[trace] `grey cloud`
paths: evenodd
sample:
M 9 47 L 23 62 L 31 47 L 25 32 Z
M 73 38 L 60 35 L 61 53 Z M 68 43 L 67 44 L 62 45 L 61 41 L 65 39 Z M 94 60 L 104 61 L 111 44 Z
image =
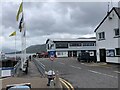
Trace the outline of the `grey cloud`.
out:
M 107 3 L 89 2 L 60 2 L 52 3 L 34 2 L 25 2 L 24 5 L 25 24 L 26 27 L 25 28 L 27 31 L 27 45 L 44 43 L 44 42 L 46 39 L 47 38 L 53 37 L 57 38 L 62 37 L 79 37 L 87 35 L 93 35 L 95 26 L 103 19 L 107 11 Z M 8 2 L 10 3 L 3 3 L 2 6 L 2 25 L 0 25 L 0 27 L 4 27 L 4 32 L 3 36 L 5 37 L 9 34 L 8 33 L 12 32 L 12 30 L 18 30 L 18 25 L 15 19 L 16 19 L 16 14 L 19 7 L 19 4 L 12 3 Z M 10 43 L 8 36 L 7 38 L 5 38 L 7 42 L 6 43 L 7 46 L 9 42 Z M 9 46 L 12 48 L 14 43 Z M 16 41 L 20 44 L 20 40 Z M 19 39 L 20 37 L 20 32 L 18 37 Z M 10 26 L 12 29 L 9 30 Z
M 89 29 L 84 30 L 82 29 L 92 27 L 94 29 L 94 28 L 102 18 L 105 13 L 105 8 L 106 3 L 83 3 L 79 2 L 79 3 L 74 2 L 74 3 L 68 2 L 70 3 L 58 3 L 52 4 L 54 3 L 48 3 L 52 6 L 53 5 L 56 7 L 54 8 L 50 8 L 50 11 L 46 12 L 47 11 L 43 11 L 42 7 L 41 7 L 35 11 L 39 13 L 35 13 L 34 17 L 33 15 L 32 18 L 28 20 L 28 24 L 30 31 L 35 31 L 40 30 L 40 33 L 42 29 L 43 31 L 44 32 L 39 35 L 47 33 L 48 34 L 60 32 L 59 33 L 65 32 L 66 33 L 76 33 L 84 31 L 84 32 L 80 34 L 87 34 L 94 31 L 94 30 L 87 30 Z M 38 4 L 37 4 L 38 6 L 40 5 Z M 38 34 L 38 32 L 35 33 Z M 67 14 L 68 16 L 66 16 Z M 69 16 L 69 18 L 67 17 Z M 31 12 L 32 14 L 32 11 Z
M 17 28 L 16 16 L 17 8 L 18 8 L 17 5 L 12 4 L 14 3 L 3 3 L 2 6 L 2 25 L 6 27 L 7 28 L 11 27 L 16 28 Z

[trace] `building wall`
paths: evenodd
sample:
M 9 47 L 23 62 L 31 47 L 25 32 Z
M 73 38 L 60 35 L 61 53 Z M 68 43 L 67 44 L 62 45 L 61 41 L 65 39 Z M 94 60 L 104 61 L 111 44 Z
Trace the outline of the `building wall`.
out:
M 51 40 L 50 39 L 46 45 L 46 50 L 49 51 L 55 51 L 55 43 Z M 49 46 L 49 50 L 48 48 Z
M 96 32 L 96 39 L 97 37 L 96 43 L 97 57 L 97 61 L 100 61 L 100 56 L 99 49 L 107 49 L 105 50 L 109 49 L 113 49 L 118 48 L 118 38 L 114 38 L 115 34 L 114 33 L 114 29 L 117 28 L 118 28 L 118 17 L 114 11 L 112 12 L 111 12 L 110 16 L 112 16 L 114 14 L 113 18 L 110 20 L 107 18 L 98 29 Z M 111 62 L 118 63 L 118 57 L 106 57 L 106 62 Z M 98 33 L 101 32 L 105 32 L 105 40 L 101 40 L 100 42 L 98 39 Z
M 118 45 L 120 49 L 120 38 L 118 38 Z M 120 28 L 120 20 L 119 18 L 118 22 L 119 30 Z M 120 7 L 120 0 L 118 3 L 118 7 Z M 120 57 L 118 57 L 118 60 L 120 64 Z
M 56 56 L 59 57 L 68 57 L 68 51 L 56 51 Z
M 46 47 L 48 52 L 50 51 L 56 51 L 56 55 L 57 57 L 68 57 L 69 55 L 68 55 L 70 51 L 72 54 L 71 56 L 73 57 L 75 55 L 75 57 L 78 56 L 79 53 L 82 51 L 83 51 L 83 50 L 86 51 L 87 50 L 88 51 L 88 50 L 96 50 L 96 41 L 94 41 L 94 46 L 70 46 L 70 44 L 68 43 L 68 48 L 56 48 L 56 43 L 55 43 L 51 40 L 48 41 L 48 43 L 46 44 Z M 51 44 L 54 44 L 52 48 L 50 48 Z M 47 47 L 49 46 L 49 49 Z M 74 52 L 74 55 L 73 55 Z M 75 53 L 77 53 L 75 54 Z M 80 41 L 81 42 L 81 41 Z M 82 41 L 83 42 L 83 41 Z M 89 42 L 89 41 L 88 41 Z M 90 42 L 91 42 L 91 41 Z M 92 41 L 93 42 L 93 41 Z M 66 42 L 65 42 L 66 43 Z M 77 54 L 77 55 L 76 55 Z

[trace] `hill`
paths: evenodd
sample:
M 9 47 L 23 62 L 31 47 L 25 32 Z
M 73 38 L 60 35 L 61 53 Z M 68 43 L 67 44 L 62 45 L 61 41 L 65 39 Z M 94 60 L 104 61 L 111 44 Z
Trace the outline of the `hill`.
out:
M 40 45 L 36 45 L 28 46 L 30 47 L 26 48 L 26 52 L 29 53 L 35 53 L 44 51 L 48 51 L 46 49 L 46 45 L 44 44 Z
M 5 53 L 15 52 L 15 49 L 11 49 L 6 47 L 2 47 L 2 52 Z
M 26 48 L 26 53 L 35 53 L 44 51 L 48 51 L 46 49 L 46 45 L 44 44 L 40 45 L 33 45 Z M 5 53 L 8 54 L 14 54 L 16 52 L 11 52 L 9 53 Z M 19 54 L 17 53 L 21 53 L 21 51 L 17 51 L 16 53 Z

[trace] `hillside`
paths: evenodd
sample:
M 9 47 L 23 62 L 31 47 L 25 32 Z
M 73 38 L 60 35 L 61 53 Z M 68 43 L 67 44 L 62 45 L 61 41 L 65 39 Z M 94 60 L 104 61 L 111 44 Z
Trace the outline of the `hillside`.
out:
M 33 45 L 26 48 L 26 53 L 35 53 L 44 51 L 48 51 L 46 49 L 46 45 L 44 44 L 40 45 Z M 5 53 L 8 54 L 14 54 L 15 52 L 11 52 L 9 53 Z M 19 52 L 16 52 L 17 53 L 21 53 L 21 51 L 17 51 Z
M 39 52 L 46 51 L 46 45 L 44 44 L 40 45 L 36 45 L 28 46 L 30 47 L 26 48 L 26 52 L 29 53 L 35 53 Z
M 16 51 L 14 50 L 16 49 L 11 49 L 6 47 L 2 47 L 2 52 L 4 53 L 8 53 Z

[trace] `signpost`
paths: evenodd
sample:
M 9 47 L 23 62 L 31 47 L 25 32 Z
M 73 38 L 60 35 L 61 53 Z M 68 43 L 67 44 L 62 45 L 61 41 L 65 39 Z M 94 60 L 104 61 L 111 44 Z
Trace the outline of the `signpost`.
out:
M 51 62 L 51 68 L 52 72 L 54 71 L 53 68 L 53 62 L 55 58 L 55 51 L 51 51 L 50 50 L 49 55 Z M 54 73 L 52 73 L 52 74 L 53 74 Z
M 55 57 L 55 51 L 50 51 L 49 54 L 51 62 L 52 61 L 54 61 Z

